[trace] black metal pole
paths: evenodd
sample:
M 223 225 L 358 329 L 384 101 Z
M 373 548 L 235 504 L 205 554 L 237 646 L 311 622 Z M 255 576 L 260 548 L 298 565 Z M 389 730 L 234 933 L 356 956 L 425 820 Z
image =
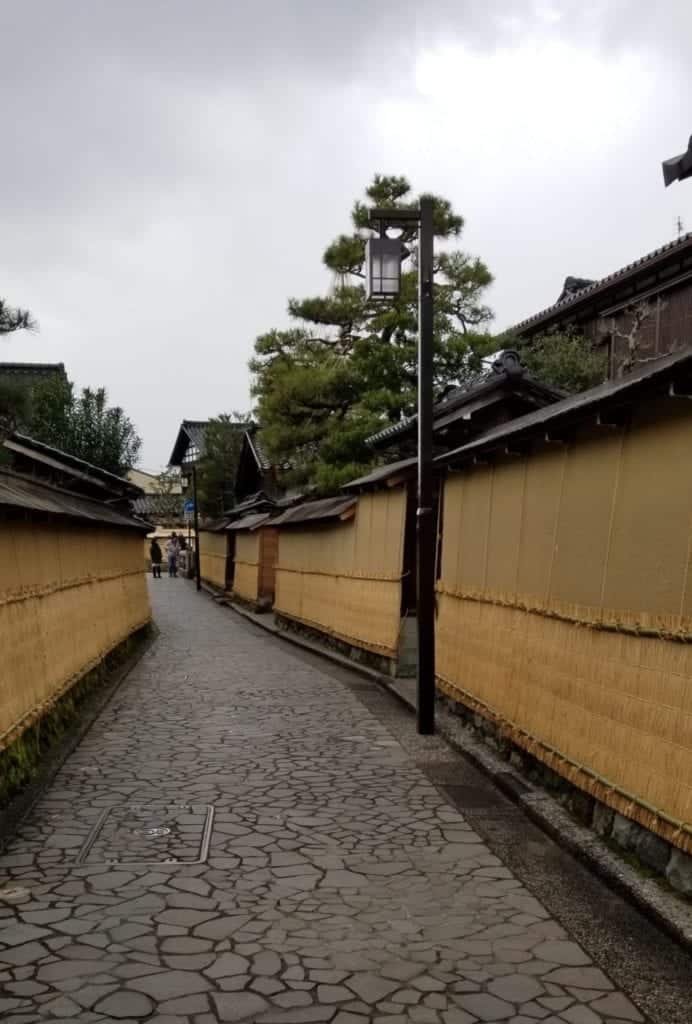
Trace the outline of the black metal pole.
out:
M 197 481 L 196 466 L 193 462 L 192 469 L 193 491 L 194 513 L 195 547 L 195 569 L 196 587 L 197 591 L 201 591 L 201 573 L 200 558 L 199 535 L 198 501 L 197 496 Z
M 417 732 L 424 735 L 433 734 L 435 730 L 435 584 L 436 526 L 433 511 L 433 204 L 431 198 L 423 197 L 420 202 L 419 263 L 419 335 L 418 358 L 418 497 L 417 520 L 417 618 L 418 640 L 417 669 Z

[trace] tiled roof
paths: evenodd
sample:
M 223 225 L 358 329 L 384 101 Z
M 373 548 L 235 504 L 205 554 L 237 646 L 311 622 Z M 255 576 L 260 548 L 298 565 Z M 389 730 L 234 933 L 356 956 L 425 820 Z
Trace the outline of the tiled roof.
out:
M 188 449 L 192 445 L 196 447 L 201 455 L 205 449 L 205 433 L 209 421 L 203 421 L 183 420 L 178 431 L 169 463 L 172 466 L 180 466 Z
M 433 429 L 435 430 L 447 425 L 452 414 L 459 413 L 453 419 L 464 418 L 464 409 L 468 406 L 491 398 L 496 392 L 506 388 L 513 393 L 524 393 L 533 395 L 543 402 L 553 402 L 564 397 L 564 393 L 532 378 L 521 365 L 517 354 L 507 349 L 495 362 L 491 370 L 469 385 L 454 388 L 441 400 L 435 403 L 433 410 Z M 366 439 L 366 445 L 375 447 L 410 432 L 417 422 L 417 415 L 413 415 L 376 433 Z
M 100 523 L 137 530 L 146 533 L 150 528 L 149 524 L 137 519 L 121 514 L 106 503 L 92 500 L 32 479 L 31 480 L 6 470 L 0 470 L 0 506 L 44 514 L 46 513 L 75 520 Z
M 676 254 L 692 246 L 692 233 L 688 233 L 680 238 L 656 249 L 646 255 L 584 288 L 572 293 L 567 297 L 522 321 L 510 329 L 508 333 L 521 333 L 545 320 L 549 320 L 557 314 L 561 314 L 579 306 L 586 299 L 595 296 L 644 269 L 654 268 L 658 263 L 663 262 L 672 254 Z
M 71 473 L 87 482 L 89 481 L 117 494 L 133 496 L 141 494 L 142 489 L 127 479 L 120 477 L 77 457 L 52 447 L 15 431 L 4 442 L 4 447 L 8 450 L 67 474 Z
M 0 362 L 0 378 L 37 378 L 49 378 L 55 376 L 66 377 L 64 363 L 36 363 L 14 362 Z
M 201 452 L 205 449 L 206 429 L 209 421 L 183 421 L 183 427 L 193 445 L 195 445 Z
M 227 512 L 226 516 L 236 518 L 247 513 L 252 512 L 265 511 L 274 507 L 276 503 L 272 498 L 262 491 L 258 491 L 246 497 Z
M 435 463 L 439 465 L 464 461 L 489 450 L 503 448 L 510 440 L 516 442 L 537 434 L 544 434 L 546 427 L 556 428 L 612 407 L 623 407 L 637 401 L 645 390 L 650 390 L 652 386 L 669 385 L 681 371 L 687 376 L 692 370 L 692 346 L 678 352 L 642 364 L 622 379 L 612 380 L 510 421 L 459 447 L 436 458 Z
M 271 519 L 271 512 L 258 513 L 247 515 L 239 519 L 232 521 L 225 529 L 229 531 L 254 530 Z
M 354 507 L 357 502 L 357 498 L 352 496 L 321 499 L 301 504 L 289 509 L 273 521 L 273 525 L 280 526 L 292 526 L 317 521 L 326 521 L 340 518 Z
M 271 462 L 266 453 L 256 432 L 246 431 L 245 435 L 258 467 L 262 470 L 267 471 L 272 468 Z
M 169 516 L 173 518 L 182 518 L 183 508 L 183 500 L 181 495 L 146 494 L 131 501 L 133 511 L 139 516 L 159 518 Z
M 365 475 L 349 482 L 342 487 L 343 491 L 360 490 L 384 482 L 392 477 L 395 477 L 401 474 L 406 474 L 417 465 L 417 458 L 413 457 L 384 465 L 376 468 Z

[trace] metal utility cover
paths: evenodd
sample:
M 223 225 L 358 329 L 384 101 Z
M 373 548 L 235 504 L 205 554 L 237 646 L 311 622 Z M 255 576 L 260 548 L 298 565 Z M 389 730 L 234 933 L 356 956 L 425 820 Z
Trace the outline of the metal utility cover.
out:
M 76 858 L 76 864 L 202 864 L 207 858 L 213 824 L 214 808 L 210 805 L 181 805 L 129 804 L 106 808 L 98 817 Z

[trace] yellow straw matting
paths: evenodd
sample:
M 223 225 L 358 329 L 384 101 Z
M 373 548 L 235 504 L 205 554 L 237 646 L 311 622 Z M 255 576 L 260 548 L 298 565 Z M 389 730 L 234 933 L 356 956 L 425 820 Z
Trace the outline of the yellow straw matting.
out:
M 276 611 L 360 647 L 390 656 L 397 654 L 401 607 L 401 586 L 405 508 L 406 500 L 404 488 L 390 490 L 359 497 L 355 516 L 343 522 L 280 529 L 275 604 Z
M 692 580 L 689 569 L 692 534 L 692 474 L 683 471 L 692 449 L 692 410 L 687 403 L 662 403 L 649 406 L 628 429 L 583 429 L 569 445 L 547 446 L 526 457 L 508 458 L 451 475 L 445 483 L 441 572 L 438 589 L 437 667 L 442 689 L 497 719 L 516 741 L 581 787 L 685 849 L 692 851 L 692 645 Z
M 0 645 L 4 653 L 0 669 L 0 749 L 17 736 L 35 715 L 151 617 L 141 558 L 141 537 L 138 533 L 105 527 L 5 522 L 0 533 Z

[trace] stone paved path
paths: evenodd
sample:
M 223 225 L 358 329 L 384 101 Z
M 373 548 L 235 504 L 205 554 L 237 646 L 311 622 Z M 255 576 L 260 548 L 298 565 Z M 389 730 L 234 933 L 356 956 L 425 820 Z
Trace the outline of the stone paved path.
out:
M 344 685 L 201 596 L 183 581 L 161 581 L 155 594 L 161 635 L 59 774 L 0 864 L 0 1016 L 9 1024 L 59 1019 L 84 1022 L 149 1020 L 169 1024 L 251 1021 L 272 1024 L 330 1021 L 334 1024 L 472 1024 L 477 1021 L 522 1024 L 615 1024 L 645 1020 L 636 1008 L 519 882 L 415 765 L 396 739 Z

